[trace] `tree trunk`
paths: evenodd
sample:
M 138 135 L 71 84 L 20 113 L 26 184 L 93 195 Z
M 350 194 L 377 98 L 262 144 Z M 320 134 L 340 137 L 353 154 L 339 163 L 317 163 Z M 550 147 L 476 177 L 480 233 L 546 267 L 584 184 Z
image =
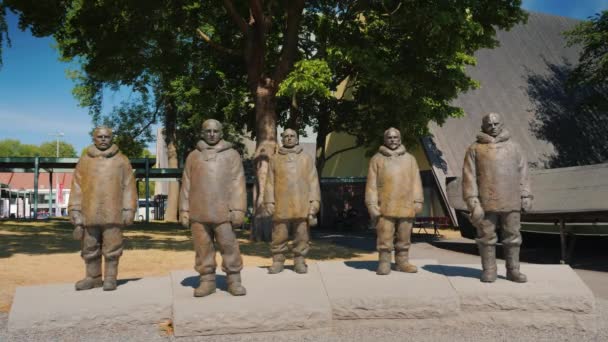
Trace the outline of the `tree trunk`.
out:
M 178 168 L 177 136 L 176 135 L 176 124 L 177 116 L 176 109 L 171 99 L 167 99 L 165 103 L 165 137 L 167 146 L 168 168 Z M 170 181 L 168 188 L 168 193 L 167 206 L 165 211 L 164 220 L 168 222 L 177 222 L 179 184 L 177 181 Z
M 256 100 L 256 151 L 254 162 L 256 177 L 256 182 L 254 186 L 254 221 L 252 226 L 251 239 L 255 241 L 267 241 L 271 240 L 272 224 L 271 218 L 266 211 L 264 205 L 264 194 L 270 158 L 274 155 L 276 148 L 276 103 L 275 90 L 266 84 L 258 85 L 255 96 Z
M 323 171 L 326 161 L 326 151 L 325 151 L 327 135 L 330 133 L 329 129 L 329 125 L 328 110 L 323 108 L 325 106 L 322 106 L 320 111 L 317 131 L 316 144 L 317 153 L 316 158 L 316 165 L 318 176 L 322 178 Z

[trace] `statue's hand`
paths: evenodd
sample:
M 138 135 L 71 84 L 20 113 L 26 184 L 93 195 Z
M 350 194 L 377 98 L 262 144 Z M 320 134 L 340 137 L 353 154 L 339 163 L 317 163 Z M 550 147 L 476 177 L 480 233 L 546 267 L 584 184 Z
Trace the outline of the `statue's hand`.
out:
M 83 225 L 83 221 L 81 212 L 79 211 L 70 211 L 70 220 L 72 224 L 76 226 Z
M 189 228 L 190 226 L 190 221 L 189 212 L 187 211 L 181 211 L 180 214 L 180 222 L 184 228 Z
M 308 214 L 314 216 L 319 212 L 320 208 L 320 202 L 315 200 L 311 201 L 310 201 Z
M 422 212 L 423 208 L 423 203 L 417 202 L 415 202 L 414 209 L 415 209 L 415 213 L 417 214 Z
M 267 203 L 263 206 L 265 206 L 265 209 L 268 216 L 273 216 L 273 215 L 275 211 L 275 204 L 273 203 Z
M 124 225 L 127 226 L 133 224 L 134 218 L 135 216 L 134 211 L 133 211 L 129 209 L 123 209 L 122 212 L 122 220 Z
M 526 212 L 530 210 L 532 207 L 532 198 L 530 197 L 523 197 L 521 200 L 521 207 L 522 211 Z
M 76 225 L 73 231 L 73 238 L 76 240 L 82 240 L 84 237 L 84 227 L 81 225 Z
M 485 215 L 485 213 L 481 205 L 477 205 L 477 206 L 473 208 L 473 209 L 470 213 L 470 217 L 471 223 L 476 224 L 481 221 L 482 221 Z
M 230 212 L 230 220 L 233 228 L 241 227 L 243 225 L 244 221 L 245 213 L 241 211 L 235 210 L 231 211 Z
M 469 211 L 470 212 L 472 213 L 476 207 L 481 206 L 479 199 L 476 197 L 471 197 L 466 200 L 466 204 Z
M 307 219 L 309 227 L 313 227 L 317 226 L 318 222 L 316 216 L 316 215 L 309 214 Z
M 368 211 L 370 216 L 372 220 L 373 221 L 377 220 L 381 215 L 380 208 L 377 206 L 379 205 L 369 205 L 368 207 Z

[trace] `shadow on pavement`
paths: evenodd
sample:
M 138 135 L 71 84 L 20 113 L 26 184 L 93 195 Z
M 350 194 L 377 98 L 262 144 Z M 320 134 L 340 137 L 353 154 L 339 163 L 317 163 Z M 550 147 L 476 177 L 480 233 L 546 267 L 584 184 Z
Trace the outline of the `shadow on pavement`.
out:
M 184 278 L 180 283 L 181 285 L 185 287 L 196 288 L 200 285 L 200 277 L 198 276 L 192 276 L 190 277 Z M 226 276 L 224 275 L 220 274 L 216 275 L 216 287 L 221 290 L 227 291 L 227 283 Z
M 462 277 L 479 279 L 481 276 L 481 270 L 473 268 L 459 266 L 447 265 L 424 265 L 421 269 L 434 273 L 444 275 L 448 277 Z M 504 276 L 498 275 L 498 279 L 506 279 Z
M 378 266 L 378 262 L 376 261 L 346 261 L 343 263 L 347 266 L 355 269 L 366 270 L 370 271 L 375 273 Z

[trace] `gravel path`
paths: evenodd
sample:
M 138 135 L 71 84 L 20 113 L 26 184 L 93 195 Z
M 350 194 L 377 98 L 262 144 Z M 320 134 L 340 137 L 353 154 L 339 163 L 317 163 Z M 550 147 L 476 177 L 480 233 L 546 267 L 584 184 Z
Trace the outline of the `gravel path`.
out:
M 0 314 L 0 341 L 59 341 L 63 342 L 80 341 L 174 341 L 181 342 L 202 341 L 217 342 L 240 341 L 244 342 L 291 341 L 333 341 L 337 342 L 366 341 L 487 341 L 531 341 L 535 342 L 548 341 L 608 341 L 608 300 L 596 297 L 596 311 L 598 315 L 598 328 L 596 333 L 584 333 L 559 329 L 545 331 L 530 327 L 518 329 L 514 331 L 500 327 L 476 329 L 470 325 L 466 326 L 449 323 L 442 329 L 430 328 L 419 322 L 403 320 L 386 320 L 344 321 L 336 323 L 332 329 L 322 329 L 310 331 L 299 331 L 199 337 L 185 337 L 163 336 L 158 326 L 114 326 L 98 330 L 68 329 L 41 334 L 22 334 L 15 336 L 8 334 L 7 329 L 8 314 Z

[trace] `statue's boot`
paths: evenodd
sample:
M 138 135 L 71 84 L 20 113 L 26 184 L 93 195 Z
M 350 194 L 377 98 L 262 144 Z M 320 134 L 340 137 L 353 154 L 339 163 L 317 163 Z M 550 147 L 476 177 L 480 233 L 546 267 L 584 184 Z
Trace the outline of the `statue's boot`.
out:
M 101 287 L 103 283 L 101 273 L 101 258 L 94 260 L 85 262 L 86 272 L 85 278 L 76 282 L 75 287 L 77 291 L 90 289 L 94 288 Z
M 118 259 L 114 259 L 108 260 L 106 258 L 104 267 L 105 271 L 104 273 L 103 290 L 106 291 L 114 291 L 117 287 L 117 279 L 118 263 Z
M 519 260 L 520 248 L 519 246 L 504 246 L 503 244 L 503 249 L 505 256 L 506 267 L 507 271 L 506 276 L 507 280 L 519 283 L 523 283 L 527 282 L 527 276 L 520 272 L 520 264 Z
M 273 261 L 272 265 L 268 268 L 268 273 L 271 274 L 276 274 L 282 272 L 284 269 L 285 256 L 282 254 L 274 254 L 273 257 Z
M 379 262 L 378 267 L 376 273 L 379 275 L 388 275 L 391 271 L 391 252 L 385 251 L 380 251 L 379 254 Z
M 202 297 L 210 295 L 216 291 L 216 277 L 214 273 L 213 274 L 201 275 L 200 280 L 199 286 L 194 290 L 194 297 Z
M 495 282 L 497 278 L 496 250 L 495 245 L 483 245 L 479 244 L 478 246 L 481 258 L 482 268 L 482 274 L 480 280 L 483 282 Z
M 418 269 L 415 265 L 409 263 L 409 250 L 407 251 L 403 251 L 395 252 L 395 265 L 396 263 L 395 269 L 396 271 L 410 273 L 416 273 Z
M 306 265 L 304 256 L 296 256 L 294 259 L 294 269 L 296 273 L 303 274 L 307 273 L 307 265 Z
M 244 286 L 242 286 L 241 281 L 241 277 L 240 273 L 227 274 L 228 292 L 234 296 L 241 296 L 246 295 L 246 290 Z

